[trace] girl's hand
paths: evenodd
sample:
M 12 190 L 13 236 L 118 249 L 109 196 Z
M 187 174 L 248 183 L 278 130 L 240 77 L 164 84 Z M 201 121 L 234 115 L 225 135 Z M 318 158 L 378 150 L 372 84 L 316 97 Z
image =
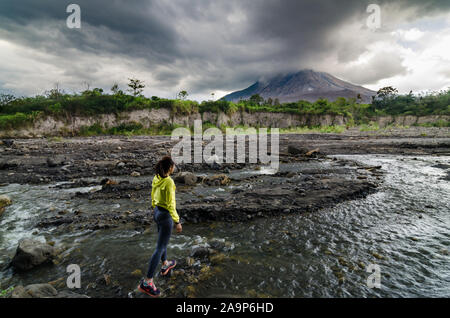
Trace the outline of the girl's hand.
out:
M 176 229 L 177 233 L 181 233 L 182 231 L 182 227 L 181 223 L 179 223 L 176 225 Z

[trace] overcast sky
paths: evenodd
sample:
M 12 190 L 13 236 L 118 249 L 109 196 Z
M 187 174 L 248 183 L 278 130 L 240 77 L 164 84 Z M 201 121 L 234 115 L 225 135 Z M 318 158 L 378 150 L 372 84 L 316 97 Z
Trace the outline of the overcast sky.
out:
M 9 92 L 19 95 L 35 95 L 54 87 L 56 83 L 68 92 L 78 92 L 88 87 L 101 87 L 108 91 L 115 81 L 125 90 L 128 77 L 137 77 L 146 83 L 145 95 L 173 98 L 178 91 L 187 90 L 193 100 L 209 99 L 214 91 L 216 99 L 232 91 L 245 88 L 261 78 L 307 68 L 327 72 L 344 80 L 376 90 L 381 87 L 393 85 L 403 93 L 450 88 L 450 0 L 367 1 L 363 0 L 160 0 L 94 0 L 0 0 L 0 92 Z M 68 29 L 66 8 L 71 2 L 81 6 L 81 29 Z M 381 28 L 369 28 L 367 6 L 372 3 L 381 6 Z

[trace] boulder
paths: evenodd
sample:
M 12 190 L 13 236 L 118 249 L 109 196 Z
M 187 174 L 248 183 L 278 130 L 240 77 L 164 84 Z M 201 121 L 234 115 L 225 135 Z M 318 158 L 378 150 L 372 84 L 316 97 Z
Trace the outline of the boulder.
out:
M 61 163 L 59 163 L 53 158 L 48 157 L 46 161 L 49 168 L 50 167 L 55 167 L 59 165 Z
M 15 287 L 12 292 L 7 295 L 6 298 L 90 298 L 86 295 L 78 294 L 71 291 L 62 291 L 58 292 L 52 285 L 48 284 L 34 284 L 24 287 L 20 285 Z
M 195 185 L 197 181 L 197 176 L 194 174 L 190 172 L 181 172 L 174 177 L 174 181 L 180 183 L 188 185 Z
M 288 148 L 288 153 L 291 155 L 302 155 L 307 153 L 308 151 L 307 149 L 291 145 L 289 145 Z
M 231 179 L 227 176 L 224 174 L 219 174 L 221 175 L 216 175 L 210 176 L 203 178 L 203 183 L 206 183 L 207 185 L 214 186 L 221 186 L 228 185 L 231 181 Z
M 48 284 L 32 284 L 34 285 L 29 285 L 25 287 L 25 290 L 31 297 L 36 298 L 44 298 L 53 297 L 57 296 L 58 292 L 57 291 L 52 285 Z
M 132 177 L 138 177 L 142 175 L 139 173 L 140 172 L 135 171 L 134 170 L 131 174 Z
M 320 149 L 318 148 L 311 150 L 306 153 L 305 155 L 308 156 L 312 156 L 312 155 L 320 152 Z
M 0 208 L 2 208 L 8 206 L 12 204 L 12 201 L 8 196 L 4 195 L 0 195 Z
M 14 142 L 14 140 L 4 139 L 6 140 L 2 140 L 2 144 L 7 147 L 8 147 L 8 148 L 13 146 Z
M 11 199 L 8 196 L 4 195 L 0 195 L 0 217 L 1 217 L 5 210 L 5 207 L 11 205 L 12 203 Z
M 69 291 L 61 291 L 54 297 L 57 298 L 90 298 L 89 296 L 81 294 L 79 294 Z
M 12 292 L 7 298 L 31 298 L 33 297 L 29 294 L 27 292 L 23 286 L 19 285 L 14 288 Z
M 199 246 L 193 246 L 191 250 L 190 257 L 197 258 L 201 258 L 208 257 L 210 253 L 210 251 L 207 247 Z
M 16 269 L 20 271 L 24 271 L 29 270 L 39 265 L 50 262 L 56 255 L 56 249 L 51 245 L 34 240 L 30 239 L 22 239 L 19 243 L 16 253 L 12 261 L 11 265 Z

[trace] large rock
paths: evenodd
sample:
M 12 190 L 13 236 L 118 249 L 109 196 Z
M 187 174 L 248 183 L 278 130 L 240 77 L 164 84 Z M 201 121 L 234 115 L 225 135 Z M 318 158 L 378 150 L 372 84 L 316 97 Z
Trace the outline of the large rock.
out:
M 39 265 L 50 262 L 56 255 L 56 249 L 52 246 L 48 244 L 33 240 L 29 239 L 22 239 L 19 243 L 16 253 L 11 263 L 14 268 L 20 271 L 24 271 L 29 270 Z
M 58 292 L 52 285 L 48 284 L 32 284 L 25 287 L 20 285 L 15 287 L 12 292 L 7 295 L 6 294 L 6 298 L 90 298 L 86 295 L 80 294 L 75 293 L 71 291 L 62 291 Z
M 174 181 L 180 183 L 188 185 L 195 185 L 197 181 L 197 176 L 194 174 L 190 172 L 182 172 L 180 173 L 174 177 Z
M 57 291 L 52 285 L 48 284 L 32 284 L 34 285 L 29 285 L 25 287 L 25 291 L 32 297 L 35 298 L 43 298 L 54 297 L 58 295 Z
M 5 207 L 11 205 L 12 203 L 11 199 L 8 196 L 4 195 L 0 195 L 0 217 L 1 217 L 5 210 Z
M 0 195 L 0 208 L 2 208 L 12 204 L 12 202 L 10 198 L 8 196 L 4 195 Z
M 307 153 L 308 151 L 309 150 L 301 147 L 290 145 L 288 147 L 288 153 L 292 155 L 302 155 Z
M 90 298 L 89 296 L 81 294 L 79 294 L 69 291 L 62 291 L 58 293 L 55 298 Z
M 28 294 L 24 287 L 20 285 L 21 286 L 16 286 L 10 294 L 11 295 L 7 295 L 6 298 L 32 298 L 32 296 Z
M 228 185 L 231 181 L 231 179 L 227 176 L 225 174 L 222 174 L 218 175 L 208 176 L 203 179 L 203 183 L 204 183 L 210 186 L 223 186 Z
M 210 252 L 210 251 L 207 247 L 201 246 L 195 245 L 197 246 L 193 246 L 191 250 L 190 256 L 194 258 L 204 258 L 209 256 Z

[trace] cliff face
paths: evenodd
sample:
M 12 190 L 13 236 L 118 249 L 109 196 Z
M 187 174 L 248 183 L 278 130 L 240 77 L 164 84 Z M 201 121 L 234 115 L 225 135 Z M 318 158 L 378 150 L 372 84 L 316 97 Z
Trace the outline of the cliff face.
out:
M 214 113 L 206 112 L 202 114 L 198 113 L 189 115 L 174 115 L 167 109 L 153 109 L 151 110 L 142 110 L 124 113 L 117 115 L 110 114 L 93 117 L 73 117 L 66 121 L 50 117 L 39 119 L 32 126 L 10 131 L 0 131 L 0 137 L 6 137 L 29 138 L 35 137 L 68 135 L 77 134 L 81 128 L 99 124 L 104 127 L 113 127 L 125 123 L 137 122 L 147 128 L 153 125 L 162 124 L 175 124 L 183 126 L 192 126 L 195 120 L 212 123 L 219 127 L 223 125 L 228 126 L 244 125 L 254 127 L 259 127 L 288 128 L 302 126 L 319 126 L 342 125 L 347 124 L 348 119 L 340 115 L 303 115 L 283 113 L 277 113 L 259 112 L 257 113 L 237 112 L 231 115 L 223 113 Z M 412 116 L 385 116 L 372 119 L 381 128 L 391 124 L 405 126 L 410 126 L 418 124 L 434 123 L 440 121 L 450 121 L 450 116 L 426 116 L 422 117 Z

